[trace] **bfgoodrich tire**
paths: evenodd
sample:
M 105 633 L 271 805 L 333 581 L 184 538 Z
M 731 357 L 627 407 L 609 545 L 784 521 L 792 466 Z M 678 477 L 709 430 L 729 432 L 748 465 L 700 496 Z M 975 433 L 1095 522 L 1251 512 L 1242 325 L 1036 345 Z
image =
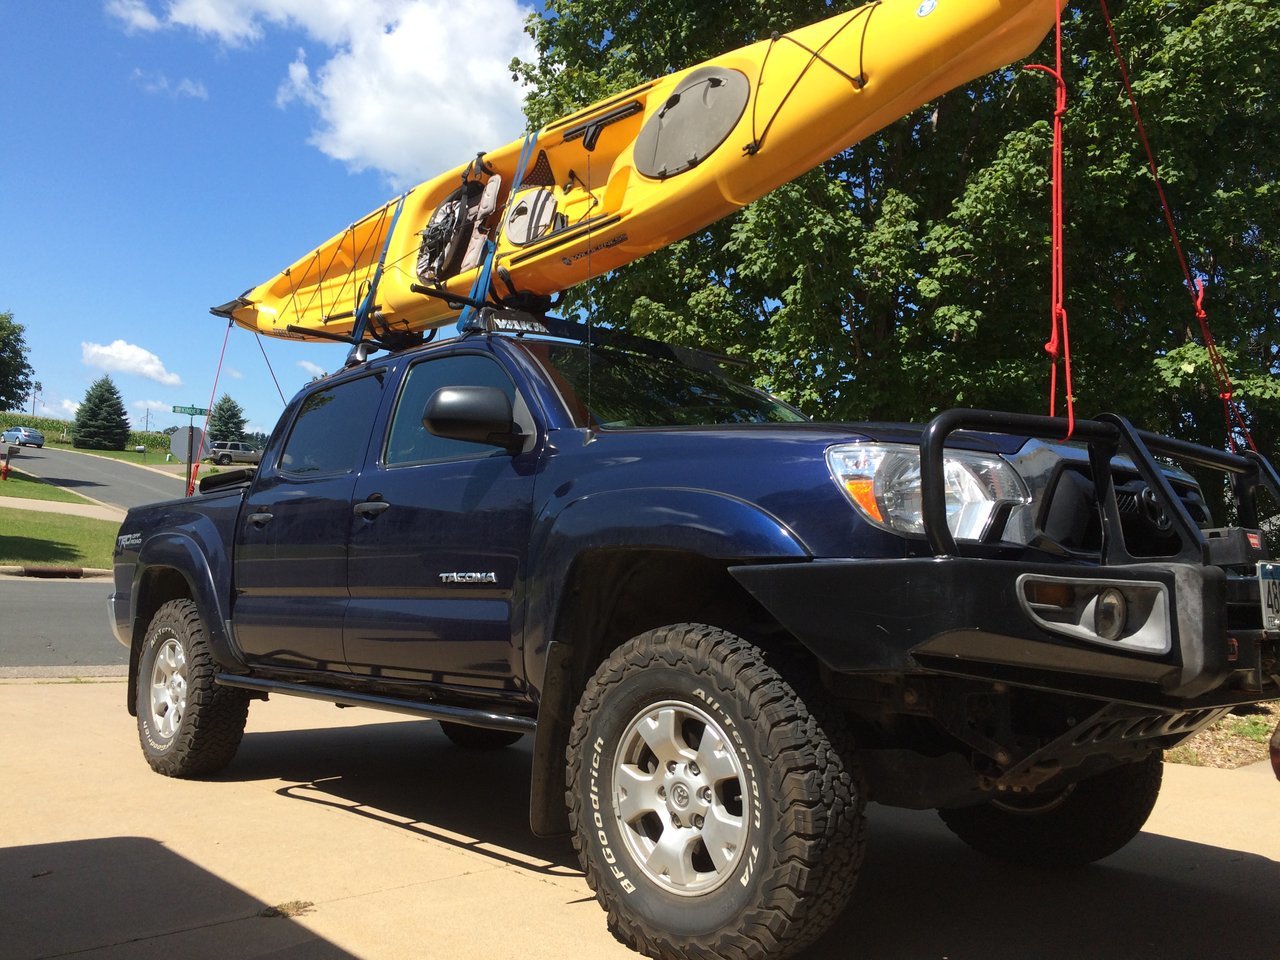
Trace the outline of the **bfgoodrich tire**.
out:
M 248 697 L 243 691 L 219 686 L 214 681 L 217 671 L 196 605 L 189 600 L 174 600 L 161 606 L 149 625 L 138 660 L 136 708 L 138 731 L 143 752 L 152 769 L 164 775 L 183 778 L 211 774 L 230 763 L 241 741 L 247 717 Z
M 644 633 L 618 648 L 589 681 L 576 713 L 568 751 L 568 802 L 575 844 L 589 883 L 608 915 L 611 930 L 620 941 L 648 956 L 664 958 L 778 958 L 788 956 L 820 935 L 842 910 L 852 892 L 865 845 L 862 788 L 840 717 L 813 695 L 806 700 L 769 664 L 765 652 L 722 629 L 683 623 Z
M 999 859 L 1036 867 L 1055 868 L 1083 866 L 1117 852 L 1139 833 L 1157 801 L 1162 779 L 1162 756 L 1157 751 L 1140 761 L 1125 764 L 1052 792 L 991 802 L 981 806 L 939 811 L 942 820 L 955 835 L 978 851 Z

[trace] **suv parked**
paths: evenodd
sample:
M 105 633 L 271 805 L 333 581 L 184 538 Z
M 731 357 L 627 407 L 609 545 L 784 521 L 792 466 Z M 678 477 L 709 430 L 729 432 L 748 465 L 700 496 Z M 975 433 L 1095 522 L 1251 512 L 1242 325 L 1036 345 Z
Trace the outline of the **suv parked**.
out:
M 1280 698 L 1280 564 L 1267 564 L 1254 493 L 1280 494 L 1280 478 L 1263 457 L 1225 453 L 1142 432 L 1117 415 L 1077 423 L 1071 444 L 1063 420 L 985 411 L 949 411 L 926 425 L 812 423 L 785 403 L 726 377 L 721 358 L 540 317 L 487 313 L 461 337 L 360 362 L 305 388 L 287 407 L 258 468 L 206 478 L 200 499 L 131 509 L 120 530 L 114 559 L 113 629 L 131 654 L 127 702 L 149 765 L 167 776 L 205 776 L 233 761 L 251 699 L 283 694 L 397 710 L 438 721 L 461 748 L 494 749 L 534 734 L 530 821 L 538 834 L 572 831 L 587 878 L 619 939 L 656 958 L 785 956 L 812 941 L 840 912 L 853 889 L 865 841 L 865 802 L 936 810 L 959 838 L 991 856 L 1048 867 L 1080 865 L 1112 854 L 1138 833 L 1158 797 L 1164 751 L 1241 704 Z M 1214 477 L 1240 527 L 1216 527 L 1197 480 L 1169 458 Z
M 232 463 L 259 464 L 263 452 L 251 444 L 242 442 L 215 441 L 211 444 L 206 458 L 220 465 L 228 465 Z

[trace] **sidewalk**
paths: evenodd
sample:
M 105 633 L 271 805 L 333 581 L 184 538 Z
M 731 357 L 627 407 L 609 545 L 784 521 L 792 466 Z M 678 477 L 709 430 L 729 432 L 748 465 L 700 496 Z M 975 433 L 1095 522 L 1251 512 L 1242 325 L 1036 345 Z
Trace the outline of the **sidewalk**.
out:
M 142 758 L 123 682 L 51 683 L 0 681 L 0 902 L 0 959 L 23 960 L 74 954 L 87 960 L 168 960 L 179 957 L 290 960 L 634 960 L 636 956 L 613 941 L 566 839 L 538 840 L 527 829 L 530 741 L 492 754 L 469 753 L 450 746 L 434 724 L 284 697 L 252 705 L 245 740 L 232 766 L 209 781 L 179 781 L 152 774 Z M 870 846 L 853 905 L 803 960 L 1210 960 L 1273 960 L 1280 955 L 1280 786 L 1261 764 L 1233 771 L 1166 765 L 1163 796 L 1144 832 L 1123 851 L 1093 867 L 1065 873 L 1043 873 L 989 862 L 953 839 L 933 813 L 870 807 Z
M 125 518 L 125 511 L 105 504 L 81 504 L 58 501 L 29 499 L 12 497 L 0 497 L 0 509 L 12 509 L 80 516 L 88 518 L 119 522 Z

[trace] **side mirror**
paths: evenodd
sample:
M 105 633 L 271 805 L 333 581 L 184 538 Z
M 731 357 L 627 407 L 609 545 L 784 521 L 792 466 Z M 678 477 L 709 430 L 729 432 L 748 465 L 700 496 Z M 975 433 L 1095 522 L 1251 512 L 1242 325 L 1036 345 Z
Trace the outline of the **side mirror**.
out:
M 422 421 L 425 428 L 432 434 L 440 437 L 501 447 L 514 455 L 523 448 L 525 438 L 514 421 L 511 401 L 503 390 L 494 387 L 474 386 L 443 387 L 436 391 L 427 402 Z

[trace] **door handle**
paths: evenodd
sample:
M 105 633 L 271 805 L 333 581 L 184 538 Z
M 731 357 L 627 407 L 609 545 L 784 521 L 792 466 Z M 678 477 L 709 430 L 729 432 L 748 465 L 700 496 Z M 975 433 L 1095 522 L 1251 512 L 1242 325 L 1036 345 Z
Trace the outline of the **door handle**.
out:
M 256 526 L 260 527 L 273 520 L 273 514 L 269 512 L 257 512 L 248 515 L 248 521 Z
M 354 509 L 355 514 L 369 519 L 383 512 L 389 508 L 391 504 L 382 500 L 370 500 L 355 504 Z

